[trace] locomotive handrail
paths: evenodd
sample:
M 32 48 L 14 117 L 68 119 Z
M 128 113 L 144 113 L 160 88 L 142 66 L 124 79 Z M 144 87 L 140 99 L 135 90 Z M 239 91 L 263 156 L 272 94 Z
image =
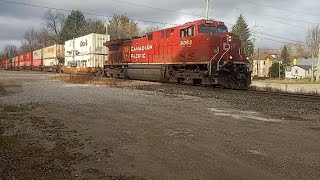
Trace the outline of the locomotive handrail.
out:
M 221 70 L 219 68 L 219 64 L 223 57 L 231 48 L 230 44 L 228 44 L 229 46 L 228 50 L 226 50 L 222 56 L 220 58 L 217 63 L 217 71 Z
M 210 59 L 209 72 L 210 77 L 212 74 L 212 62 L 215 57 L 220 53 L 220 49 L 218 46 L 218 52 Z

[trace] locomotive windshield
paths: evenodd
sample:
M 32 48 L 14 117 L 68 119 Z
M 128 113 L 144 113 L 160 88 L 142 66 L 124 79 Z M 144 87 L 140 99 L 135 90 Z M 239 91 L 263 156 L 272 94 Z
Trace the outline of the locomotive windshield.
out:
M 228 30 L 226 26 L 222 26 L 216 27 L 210 26 L 200 25 L 199 28 L 199 33 L 215 34 L 220 34 L 229 32 L 228 31 Z

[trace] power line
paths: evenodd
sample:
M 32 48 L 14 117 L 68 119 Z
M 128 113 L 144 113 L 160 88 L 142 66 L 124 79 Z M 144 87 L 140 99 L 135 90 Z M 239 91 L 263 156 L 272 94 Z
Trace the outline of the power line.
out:
M 61 8 L 51 7 L 39 5 L 27 3 L 18 2 L 14 1 L 2 0 L 0 0 L 0 2 L 3 2 L 8 3 L 21 5 L 26 6 L 40 8 L 47 9 L 51 9 L 59 11 L 68 12 L 72 12 L 72 10 L 63 9 Z M 130 19 L 132 20 L 140 22 L 154 23 L 159 24 L 160 24 L 177 25 L 179 24 L 173 24 L 161 22 L 147 20 L 135 19 Z M 99 17 L 103 17 L 112 18 L 112 16 L 103 15 L 94 13 L 86 12 L 82 12 L 83 14 L 95 16 Z
M 251 31 L 259 34 L 261 34 L 266 35 L 277 38 L 289 41 L 297 43 L 301 43 L 299 41 L 293 40 L 286 38 L 285 38 L 278 36 L 266 33 L 255 31 Z
M 283 24 L 293 27 L 304 30 L 306 29 L 296 25 L 294 25 L 281 21 L 275 19 L 271 19 L 270 16 L 261 14 L 262 13 L 258 13 L 252 12 L 238 8 L 235 8 L 238 10 L 249 13 L 250 14 L 258 15 L 259 16 L 263 16 L 268 18 L 273 21 L 280 22 L 282 24 Z
M 259 36 L 255 36 L 262 39 L 271 41 L 285 44 L 288 44 L 288 42 L 277 40 L 263 37 Z
M 269 7 L 276 9 L 277 9 L 285 11 L 297 13 L 301 13 L 305 15 L 309 15 L 316 16 L 320 17 L 320 15 L 318 14 L 308 13 L 307 10 L 305 11 L 289 10 L 291 9 L 280 8 L 275 6 L 270 5 L 260 4 L 252 2 L 247 2 L 245 3 L 253 4 L 258 6 Z
M 250 11 L 239 8 L 236 8 L 236 9 L 250 13 L 260 14 L 261 15 L 275 18 L 280 19 L 292 21 L 296 22 L 300 22 L 312 24 L 317 24 L 319 23 L 309 21 L 301 20 L 294 19 L 281 17 L 277 16 L 274 16 L 261 13 L 257 12 Z
M 190 14 L 191 15 L 193 15 L 202 8 L 203 8 L 203 5 L 200 6 L 200 7 Z
M 148 8 L 158 10 L 165 11 L 167 12 L 181 14 L 186 15 L 190 15 L 192 14 L 186 13 L 185 13 L 173 10 L 164 9 L 150 6 L 139 4 L 134 3 L 125 1 L 117 0 L 109 0 L 111 1 L 119 3 L 132 5 L 140 7 Z M 192 16 L 202 17 L 204 16 L 200 16 L 194 15 Z

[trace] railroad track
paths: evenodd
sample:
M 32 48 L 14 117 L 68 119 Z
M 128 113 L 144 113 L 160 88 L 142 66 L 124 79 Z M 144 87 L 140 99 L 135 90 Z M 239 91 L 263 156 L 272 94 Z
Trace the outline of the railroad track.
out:
M 316 102 L 320 103 L 320 94 L 305 94 L 297 93 L 281 92 L 271 91 L 255 90 L 251 89 L 247 90 L 238 90 L 228 89 L 231 92 L 238 93 L 247 93 L 251 94 L 253 93 L 257 95 L 269 96 L 271 97 L 283 99 L 290 99 L 302 101 L 312 102 Z M 218 91 L 221 90 L 226 91 L 227 89 L 213 88 Z M 82 74 L 74 74 L 77 76 L 85 76 Z
M 246 93 L 258 95 L 269 96 L 275 98 L 285 99 L 289 99 L 303 101 L 312 102 L 316 102 L 320 103 L 320 93 L 319 95 L 315 94 L 309 94 L 293 93 L 279 92 L 273 91 L 255 90 L 252 89 L 248 90 L 234 90 L 230 89 L 226 91 L 228 91 L 234 93 Z M 80 73 L 73 73 L 75 74 L 70 73 L 74 76 L 87 76 L 87 75 Z M 214 88 L 215 92 L 219 92 L 221 90 L 225 92 L 226 90 L 227 89 Z M 68 73 L 64 73 L 62 74 L 71 75 Z
M 300 100 L 301 101 L 316 102 L 320 103 L 320 95 L 312 94 L 304 94 L 296 93 L 278 92 L 261 91 L 257 90 L 250 90 L 246 91 L 249 93 L 253 93 L 258 94 L 270 96 L 277 98 L 286 99 Z

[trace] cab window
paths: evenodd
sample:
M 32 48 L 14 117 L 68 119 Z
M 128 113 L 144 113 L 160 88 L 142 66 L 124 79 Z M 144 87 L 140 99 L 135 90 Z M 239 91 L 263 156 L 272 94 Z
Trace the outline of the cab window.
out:
M 148 39 L 149 40 L 153 40 L 153 34 L 149 34 L 147 35 Z
M 199 28 L 199 33 L 213 34 L 217 34 L 226 33 L 228 32 L 228 30 L 226 26 L 222 26 L 216 27 L 210 26 L 200 25 Z
M 186 37 L 190 37 L 195 35 L 195 28 L 196 27 L 192 26 L 191 27 L 183 29 L 180 30 L 180 36 L 181 38 Z

